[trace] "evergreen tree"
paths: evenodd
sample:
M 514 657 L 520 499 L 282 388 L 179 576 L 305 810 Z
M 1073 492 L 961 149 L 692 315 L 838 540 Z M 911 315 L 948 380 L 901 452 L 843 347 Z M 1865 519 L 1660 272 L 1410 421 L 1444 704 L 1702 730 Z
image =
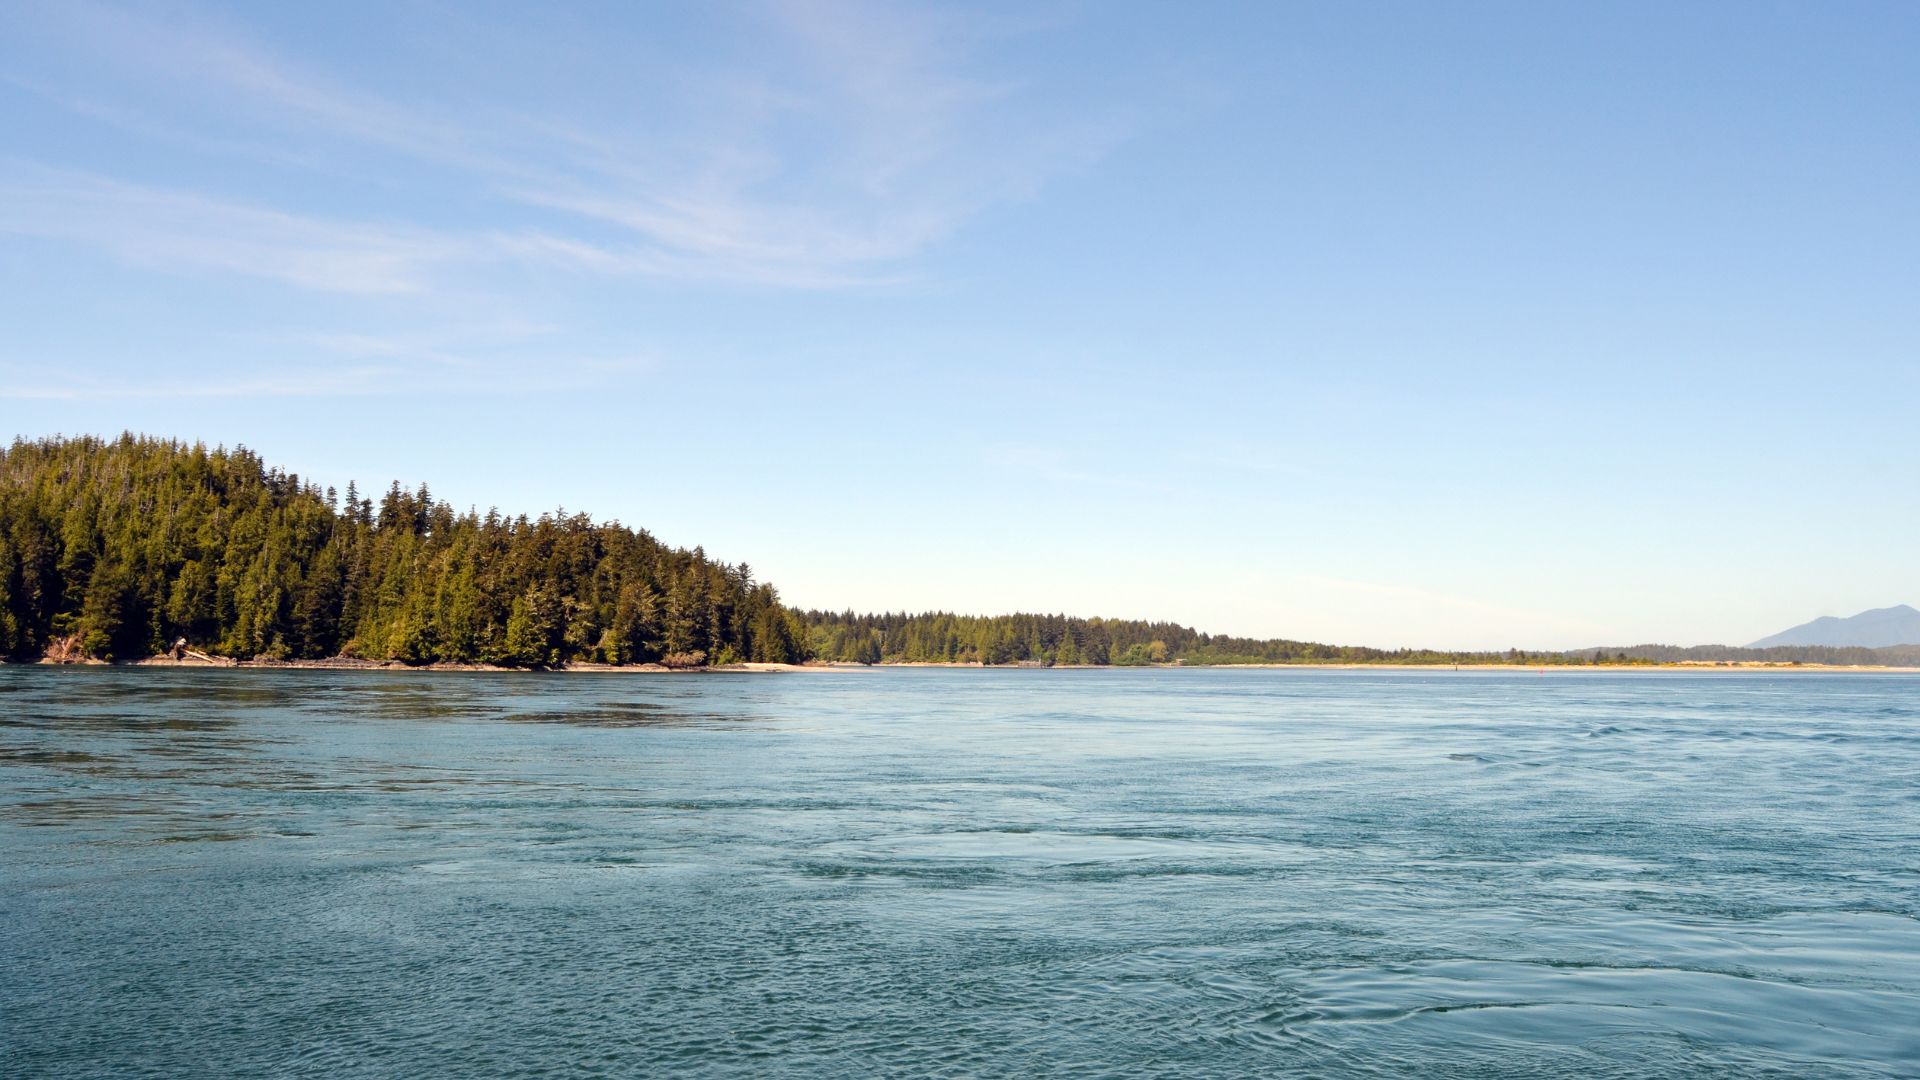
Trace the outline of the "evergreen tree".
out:
M 564 658 L 559 647 L 563 636 L 561 601 L 549 591 L 536 587 L 515 599 L 506 626 L 506 662 L 532 666 L 542 666 L 560 662 Z
M 182 636 L 196 649 L 225 656 L 507 663 L 542 667 L 574 661 L 708 663 L 730 659 L 1091 664 L 1369 662 L 1639 663 L 1741 659 L 1840 664 L 1920 663 L 1920 652 L 1818 648 L 1755 650 L 1647 646 L 1588 653 L 1463 653 L 1342 647 L 1304 641 L 1207 635 L 1173 623 L 1018 613 L 998 616 L 792 611 L 747 567 L 664 545 L 646 532 L 561 511 L 536 518 L 455 512 L 423 483 L 409 491 L 395 481 L 376 505 L 350 482 L 337 510 L 330 491 L 266 465 L 251 451 L 125 435 L 16 441 L 0 450 L 0 655 L 23 658 L 50 653 L 127 658 L 161 651 Z
M 649 586 L 642 582 L 632 582 L 620 589 L 613 616 L 606 632 L 603 653 L 607 662 L 616 664 L 654 661 L 660 659 L 662 643 L 659 616 L 659 599 Z
M 533 519 L 456 513 L 423 484 L 410 491 L 393 482 L 378 507 L 351 482 L 337 511 L 327 490 L 267 467 L 246 448 L 213 448 L 128 435 L 112 441 L 88 438 L 17 441 L 0 451 L 0 654 L 26 656 L 54 646 L 92 656 L 133 656 L 164 649 L 181 636 L 203 651 L 245 658 L 350 656 L 410 662 L 487 660 L 536 666 L 590 659 L 631 664 L 659 660 L 670 635 L 683 661 L 776 653 L 794 657 L 795 620 L 748 571 L 663 545 L 646 533 L 563 513 Z M 758 618 L 770 604 L 778 618 Z

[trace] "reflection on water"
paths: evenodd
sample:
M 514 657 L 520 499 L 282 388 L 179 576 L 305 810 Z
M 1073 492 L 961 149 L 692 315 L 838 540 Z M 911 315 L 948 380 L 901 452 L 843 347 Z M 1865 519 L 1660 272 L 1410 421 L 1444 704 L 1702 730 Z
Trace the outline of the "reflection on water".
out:
M 759 678 L 6 668 L 0 678 L 0 1070 L 13 1075 L 487 1074 L 1313 1076 L 1903 1076 L 1920 1074 L 1920 682 L 1904 676 L 1628 675 L 1245 671 L 891 671 Z

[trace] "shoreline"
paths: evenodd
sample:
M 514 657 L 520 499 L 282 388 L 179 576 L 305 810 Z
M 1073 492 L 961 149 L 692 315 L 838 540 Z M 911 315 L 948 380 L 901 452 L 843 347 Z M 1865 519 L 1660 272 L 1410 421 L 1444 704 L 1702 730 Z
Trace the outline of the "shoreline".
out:
M 0 666 L 105 667 L 154 667 L 158 668 L 498 673 L 702 675 L 847 672 L 902 668 L 1007 670 L 1123 671 L 1130 670 L 1289 670 L 1447 672 L 1574 672 L 1618 674 L 1631 672 L 1698 673 L 1920 674 L 1920 667 L 1802 664 L 1759 661 L 1571 664 L 1441 663 L 1436 664 L 1311 662 L 1246 664 L 1048 665 L 1021 663 L 988 666 L 975 662 L 946 663 L 922 661 L 883 662 L 872 666 L 840 661 L 796 664 L 753 662 L 713 667 L 670 668 L 659 664 L 616 665 L 576 662 L 553 667 L 516 667 L 479 663 L 437 662 L 418 665 L 340 657 L 318 660 L 177 659 L 158 656 L 129 660 L 0 660 Z

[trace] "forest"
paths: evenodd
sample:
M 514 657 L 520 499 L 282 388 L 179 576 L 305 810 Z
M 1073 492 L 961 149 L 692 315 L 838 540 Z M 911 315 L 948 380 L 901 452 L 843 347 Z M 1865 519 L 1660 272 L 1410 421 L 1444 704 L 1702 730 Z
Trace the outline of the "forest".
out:
M 696 668 L 743 662 L 946 663 L 1121 666 L 1331 663 L 1575 665 L 1757 660 L 1792 663 L 1914 663 L 1920 650 L 1639 646 L 1615 650 L 1468 652 L 1397 650 L 1211 635 L 1175 623 L 1041 614 L 859 613 L 792 609 L 745 564 L 732 565 L 661 542 L 645 531 L 560 510 L 534 518 L 455 510 L 423 484 L 411 490 L 394 481 L 376 500 L 350 483 L 343 494 L 269 466 L 254 452 L 127 434 L 113 440 L 89 437 L 18 440 L 0 451 L 0 657 L 113 660 L 162 655 L 179 642 L 218 658 L 284 661 L 336 659 L 544 668 L 586 663 Z
M 18 657 L 60 651 L 103 660 L 160 654 L 181 638 L 214 656 L 284 660 L 350 657 L 418 664 L 452 661 L 542 668 L 580 661 L 698 666 L 742 661 L 793 662 L 804 659 L 805 627 L 749 569 L 662 544 L 644 531 L 561 511 L 532 518 L 455 511 L 423 485 L 410 491 L 395 483 L 375 500 L 350 484 L 344 495 L 268 466 L 250 451 L 126 435 L 110 442 L 95 438 L 18 440 L 0 454 L 0 654 Z
M 1718 645 L 1684 646 L 1643 644 L 1606 650 L 1629 662 L 1656 664 L 1697 663 L 1741 663 L 1808 664 L 1839 666 L 1920 666 L 1920 645 L 1896 645 L 1879 647 L 1798 645 L 1751 648 Z
M 1168 663 L 1203 665 L 1317 663 L 1441 664 L 1446 663 L 1578 664 L 1594 662 L 1589 656 L 1550 652 L 1467 653 L 1424 650 L 1391 650 L 1280 639 L 1256 639 L 1211 635 L 1174 623 L 1036 614 L 973 616 L 940 612 L 919 614 L 865 614 L 807 611 L 802 614 L 809 654 L 827 661 L 863 663 L 883 662 L 1141 666 Z M 1608 653 L 1603 662 L 1618 662 Z

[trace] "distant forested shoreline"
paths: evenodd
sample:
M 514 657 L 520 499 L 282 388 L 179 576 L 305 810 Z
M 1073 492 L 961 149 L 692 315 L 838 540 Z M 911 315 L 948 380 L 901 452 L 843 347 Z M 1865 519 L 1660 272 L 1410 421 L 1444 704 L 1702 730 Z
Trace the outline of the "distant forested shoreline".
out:
M 534 517 L 455 511 L 423 485 L 409 491 L 395 483 L 376 499 L 349 485 L 344 494 L 267 466 L 254 452 L 125 435 L 114 441 L 86 438 L 15 441 L 0 461 L 0 654 L 124 658 L 166 653 L 180 639 L 213 656 L 283 660 L 348 657 L 422 664 L 443 662 L 547 667 L 576 660 L 694 666 L 741 661 L 803 661 L 803 625 L 748 568 L 663 544 L 644 531 L 561 512 Z
M 1885 649 L 1780 648 L 1761 650 L 1652 646 L 1567 652 L 1394 650 L 1206 634 L 1175 623 L 1046 615 L 868 614 L 792 609 L 745 565 L 662 543 L 644 530 L 560 511 L 535 517 L 456 511 L 428 489 L 392 484 L 377 497 L 323 487 L 268 465 L 252 451 L 127 434 L 111 441 L 93 437 L 18 439 L 0 452 L 0 658 L 124 660 L 190 650 L 221 658 L 290 662 L 326 659 L 539 668 L 586 664 L 706 667 L 740 663 L 916 663 L 1135 666 L 1162 664 L 1468 664 L 1560 665 L 1751 661 L 1853 665 L 1920 665 L 1920 646 Z
M 1561 651 L 1512 650 L 1487 652 L 1410 649 L 1390 650 L 1281 639 L 1257 639 L 1207 634 L 1173 623 L 1031 614 L 976 616 L 936 613 L 863 614 L 804 611 L 810 655 L 837 662 L 882 663 L 887 662 L 1138 666 L 1165 663 L 1204 665 L 1349 664 L 1420 665 L 1612 666 L 1693 663 L 1759 663 L 1846 666 L 1920 666 L 1920 645 L 1882 648 L 1785 647 L 1750 649 L 1721 646 L 1689 647 L 1642 645 Z

